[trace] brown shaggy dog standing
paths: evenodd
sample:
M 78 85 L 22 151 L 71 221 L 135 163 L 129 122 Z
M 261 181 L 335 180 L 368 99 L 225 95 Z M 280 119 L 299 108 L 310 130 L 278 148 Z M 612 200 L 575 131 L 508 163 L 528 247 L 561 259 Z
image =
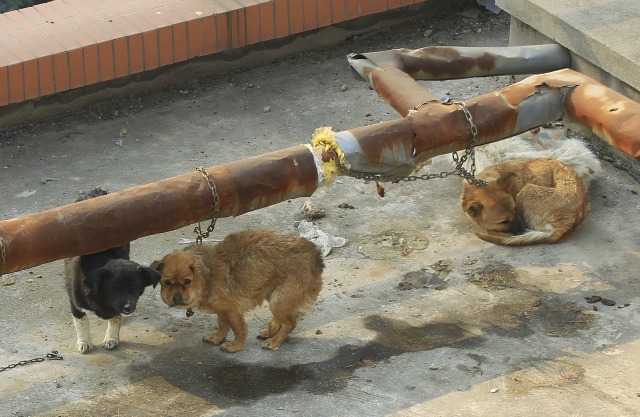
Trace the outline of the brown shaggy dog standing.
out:
M 218 330 L 205 337 L 204 341 L 217 345 L 222 344 L 221 349 L 228 352 L 236 352 L 243 348 L 248 336 L 248 328 L 243 315 L 267 299 L 272 315 L 267 328 L 259 333 L 258 337 L 265 340 L 261 347 L 267 349 L 277 349 L 286 337 L 297 325 L 298 318 L 313 307 L 322 285 L 321 275 L 324 267 L 322 256 L 314 244 L 305 239 L 281 235 L 275 232 L 263 230 L 253 230 L 230 234 L 217 245 L 192 245 L 167 255 L 161 260 L 150 265 L 162 274 L 161 283 L 161 297 L 169 307 L 189 308 L 218 315 Z M 230 329 L 236 339 L 223 343 Z

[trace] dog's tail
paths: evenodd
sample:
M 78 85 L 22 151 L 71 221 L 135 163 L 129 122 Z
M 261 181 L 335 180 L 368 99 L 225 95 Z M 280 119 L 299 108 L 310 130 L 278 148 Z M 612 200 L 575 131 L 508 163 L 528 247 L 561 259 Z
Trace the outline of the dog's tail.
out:
M 494 235 L 483 233 L 475 233 L 481 239 L 494 244 L 506 246 L 522 246 L 547 243 L 557 243 L 565 239 L 570 234 L 569 230 L 548 227 L 547 229 L 542 231 L 534 230 L 528 230 L 524 233 L 519 235 L 505 236 Z
M 591 180 L 601 172 L 602 168 L 599 160 L 585 144 L 580 139 L 565 139 L 559 143 L 557 147 L 531 151 L 527 152 L 522 152 L 517 155 L 521 158 L 552 158 L 560 161 L 574 169 L 583 179 L 586 188 Z
M 477 147 L 475 155 L 477 173 L 481 172 L 487 167 L 506 161 L 516 159 L 533 159 L 550 158 L 558 160 L 573 168 L 581 177 L 586 188 L 590 183 L 602 170 L 600 161 L 584 142 L 577 138 L 563 139 L 552 139 L 548 135 L 541 133 L 531 138 L 525 139 L 519 136 Z M 471 168 L 468 161 L 467 169 Z

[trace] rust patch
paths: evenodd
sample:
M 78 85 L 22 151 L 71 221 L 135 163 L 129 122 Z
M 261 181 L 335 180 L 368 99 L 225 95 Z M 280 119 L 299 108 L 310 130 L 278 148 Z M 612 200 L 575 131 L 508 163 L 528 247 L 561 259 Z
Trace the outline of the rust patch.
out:
M 355 137 L 368 160 L 372 164 L 377 164 L 383 161 L 391 167 L 393 161 L 398 160 L 384 156 L 392 156 L 402 154 L 410 156 L 412 154 L 413 138 L 413 130 L 410 121 L 402 119 L 394 121 L 384 122 L 372 125 L 351 129 L 349 132 Z M 403 152 L 397 152 L 393 149 L 401 149 Z
M 0 268 L 5 274 L 62 258 L 92 253 L 127 243 L 141 237 L 173 230 L 212 217 L 212 192 L 200 173 L 195 171 L 188 174 L 132 188 L 38 213 L 0 222 L 0 233 L 5 254 L 0 261 L 6 260 Z M 311 195 L 317 186 L 317 169 L 312 155 L 305 145 L 283 150 L 207 169 L 216 186 L 220 199 L 219 217 L 234 216 L 292 198 Z
M 401 115 L 406 116 L 412 108 L 414 109 L 424 103 L 431 101 L 440 102 L 435 96 L 425 89 L 410 76 L 400 70 L 392 69 L 384 69 L 371 72 L 371 82 L 378 95 Z

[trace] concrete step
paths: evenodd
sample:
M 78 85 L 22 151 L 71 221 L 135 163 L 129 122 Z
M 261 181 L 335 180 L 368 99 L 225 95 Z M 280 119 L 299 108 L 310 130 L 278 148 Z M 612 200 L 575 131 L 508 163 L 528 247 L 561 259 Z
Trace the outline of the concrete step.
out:
M 510 45 L 521 45 L 556 42 L 568 49 L 572 57 L 572 68 L 594 78 L 636 101 L 640 101 L 640 0 L 496 0 L 496 4 L 511 15 Z

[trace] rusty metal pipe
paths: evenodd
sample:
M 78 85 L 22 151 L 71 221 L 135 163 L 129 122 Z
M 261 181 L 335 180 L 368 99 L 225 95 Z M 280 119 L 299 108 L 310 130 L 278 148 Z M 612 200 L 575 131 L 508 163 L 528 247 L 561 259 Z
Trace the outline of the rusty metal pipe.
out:
M 132 188 L 38 213 L 0 222 L 0 274 L 16 271 L 62 258 L 92 253 L 123 244 L 141 237 L 173 230 L 212 217 L 212 192 L 201 173 L 195 172 Z M 218 217 L 235 216 L 290 199 L 311 195 L 316 189 L 320 178 L 316 159 L 305 145 L 290 148 L 206 169 L 209 175 L 215 183 L 220 200 Z
M 370 83 L 370 74 L 377 69 L 398 69 L 417 80 L 440 80 L 498 75 L 531 74 L 546 72 L 569 67 L 571 62 L 568 50 L 557 44 L 499 47 L 476 47 L 432 46 L 413 50 L 405 49 L 398 49 L 360 54 L 348 54 L 348 60 L 353 73 L 359 78 Z

